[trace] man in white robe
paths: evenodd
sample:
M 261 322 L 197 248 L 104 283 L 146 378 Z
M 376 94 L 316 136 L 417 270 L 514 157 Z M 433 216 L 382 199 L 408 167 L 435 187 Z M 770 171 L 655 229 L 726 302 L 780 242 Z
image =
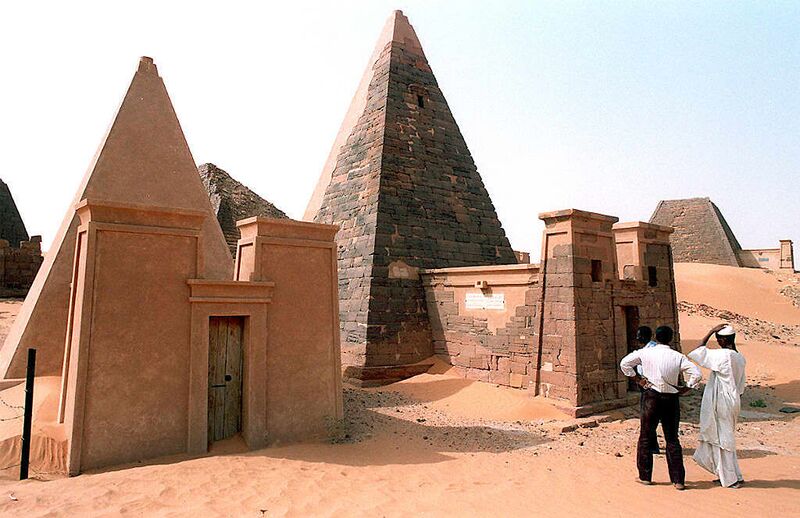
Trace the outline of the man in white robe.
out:
M 688 357 L 697 364 L 711 371 L 703 396 L 700 415 L 700 435 L 699 444 L 693 458 L 702 467 L 718 476 L 721 485 L 725 487 L 738 488 L 743 480 L 736 453 L 735 438 L 735 429 L 740 409 L 740 397 L 743 393 L 746 385 L 745 366 L 745 358 L 736 350 L 734 329 L 730 325 L 722 324 L 711 329 L 701 343 L 700 347 L 689 353 Z M 711 336 L 715 333 L 720 349 L 710 349 L 706 345 Z

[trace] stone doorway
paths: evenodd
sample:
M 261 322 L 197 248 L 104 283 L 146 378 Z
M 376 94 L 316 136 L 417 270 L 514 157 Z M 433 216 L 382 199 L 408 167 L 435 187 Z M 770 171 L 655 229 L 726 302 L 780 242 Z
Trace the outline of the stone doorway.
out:
M 208 443 L 234 436 L 242 430 L 242 396 L 244 317 L 209 317 L 208 405 Z
M 635 306 L 622 306 L 625 322 L 626 341 L 627 347 L 626 354 L 627 354 L 641 347 L 636 338 L 638 329 L 640 325 L 639 308 Z M 631 377 L 628 381 L 628 391 L 635 391 L 639 389 Z

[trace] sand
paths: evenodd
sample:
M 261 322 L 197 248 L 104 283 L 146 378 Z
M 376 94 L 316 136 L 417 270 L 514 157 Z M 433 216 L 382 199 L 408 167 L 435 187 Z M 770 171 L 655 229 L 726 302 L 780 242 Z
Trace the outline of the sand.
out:
M 751 317 L 761 319 L 780 324 L 800 325 L 800 309 L 787 297 L 781 295 L 780 290 L 787 284 L 777 275 L 765 270 L 749 268 L 738 268 L 716 265 L 692 263 L 679 263 L 675 265 L 676 279 L 676 291 L 679 300 L 694 303 L 703 303 L 718 309 L 727 310 Z
M 696 444 L 699 394 L 684 399 L 682 427 L 689 491 L 676 492 L 668 482 L 664 456 L 655 458 L 655 487 L 635 485 L 635 440 L 639 424 L 632 408 L 616 415 L 616 420 L 562 434 L 558 425 L 572 423 L 556 407 L 522 392 L 452 377 L 440 366 L 434 372 L 379 389 L 345 388 L 346 420 L 339 443 L 290 445 L 247 453 L 238 439 L 216 445 L 209 456 L 194 458 L 179 456 L 56 480 L 0 481 L 0 514 L 11 516 L 104 516 L 117 514 L 172 516 L 536 516 L 616 517 L 627 513 L 655 517 L 694 514 L 728 516 L 800 515 L 800 419 L 776 411 L 784 403 L 800 403 L 800 347 L 752 341 L 739 344 L 748 361 L 748 389 L 743 400 L 744 418 L 738 428 L 739 454 L 747 485 L 739 490 L 722 489 L 712 483 L 713 476 L 697 467 L 689 458 Z M 784 318 L 787 323 L 800 316 L 776 303 L 771 287 L 760 295 L 769 299 L 763 306 L 755 294 L 746 305 L 725 308 L 743 314 Z M 698 314 L 681 314 L 681 329 L 685 349 L 691 349 L 715 321 Z M 691 280 L 679 280 L 679 297 L 698 296 L 698 268 L 680 266 L 678 274 Z M 728 299 L 712 285 L 697 302 L 719 306 Z M 740 273 L 721 270 L 714 274 L 734 279 Z M 767 408 L 750 407 L 750 401 L 765 400 Z

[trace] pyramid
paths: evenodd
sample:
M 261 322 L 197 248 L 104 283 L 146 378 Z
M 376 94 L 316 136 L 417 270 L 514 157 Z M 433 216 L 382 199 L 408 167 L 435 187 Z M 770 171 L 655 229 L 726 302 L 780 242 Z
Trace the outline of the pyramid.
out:
M 0 352 L 0 373 L 5 378 L 24 377 L 26 348 L 37 347 L 37 375 L 60 375 L 62 367 L 78 219 L 74 207 L 84 199 L 90 198 L 107 202 L 144 204 L 150 206 L 207 211 L 209 217 L 204 221 L 201 234 L 204 247 L 204 268 L 209 279 L 229 279 L 232 275 L 233 262 L 192 157 L 163 82 L 152 59 L 143 57 L 114 119 L 75 195 L 16 320 Z
M 240 237 L 240 232 L 236 225 L 236 221 L 255 216 L 283 219 L 289 219 L 285 213 L 241 183 L 234 179 L 225 171 L 210 163 L 199 165 L 198 171 L 208 194 L 214 211 L 232 255 L 235 256 L 237 244 Z
M 0 239 L 7 240 L 12 247 L 19 247 L 21 241 L 27 241 L 29 237 L 23 221 L 19 213 L 7 184 L 0 180 Z
M 442 93 L 412 26 L 401 11 L 395 11 L 388 19 L 340 129 L 303 218 L 341 226 L 337 235 L 343 364 L 363 369 L 409 365 L 433 354 L 424 291 L 417 276 L 420 269 L 474 265 L 513 264 L 517 261 L 464 139 Z
M 650 223 L 673 227 L 674 231 L 670 237 L 674 261 L 707 263 L 731 266 L 742 266 L 738 255 L 742 248 L 719 209 L 708 197 L 660 201 L 651 218 Z

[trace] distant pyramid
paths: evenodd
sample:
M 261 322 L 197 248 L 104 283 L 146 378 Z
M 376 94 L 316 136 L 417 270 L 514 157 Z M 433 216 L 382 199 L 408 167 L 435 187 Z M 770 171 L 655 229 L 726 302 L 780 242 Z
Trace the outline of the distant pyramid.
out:
M 719 209 L 708 197 L 660 201 L 651 218 L 650 223 L 673 227 L 674 231 L 670 236 L 674 262 L 695 262 L 734 266 L 741 266 L 739 256 L 742 248 Z
M 21 241 L 28 241 L 29 237 L 23 221 L 19 213 L 8 186 L 0 179 L 0 239 L 6 240 L 14 247 L 19 247 Z
M 236 221 L 255 216 L 260 216 L 281 219 L 288 219 L 287 215 L 272 204 L 233 178 L 225 171 L 210 162 L 199 166 L 198 171 L 208 194 L 214 211 L 232 255 L 235 257 L 237 242 L 241 235 L 236 225 Z
M 37 347 L 37 375 L 56 375 L 61 374 L 78 219 L 74 208 L 82 199 L 121 203 L 132 203 L 204 211 L 208 213 L 202 232 L 204 270 L 210 279 L 228 279 L 232 277 L 233 262 L 227 247 L 163 82 L 152 59 L 143 57 L 116 116 L 75 195 L 17 318 L 0 352 L 0 375 L 6 378 L 23 377 L 25 372 L 25 352 L 28 347 Z
M 340 225 L 338 233 L 341 319 L 343 364 L 361 368 L 396 366 L 412 363 L 433 354 L 424 293 L 417 274 L 419 268 L 428 268 L 516 263 L 516 259 L 462 135 L 433 74 L 413 28 L 401 11 L 395 11 L 389 18 L 343 122 L 306 211 L 304 219 Z

